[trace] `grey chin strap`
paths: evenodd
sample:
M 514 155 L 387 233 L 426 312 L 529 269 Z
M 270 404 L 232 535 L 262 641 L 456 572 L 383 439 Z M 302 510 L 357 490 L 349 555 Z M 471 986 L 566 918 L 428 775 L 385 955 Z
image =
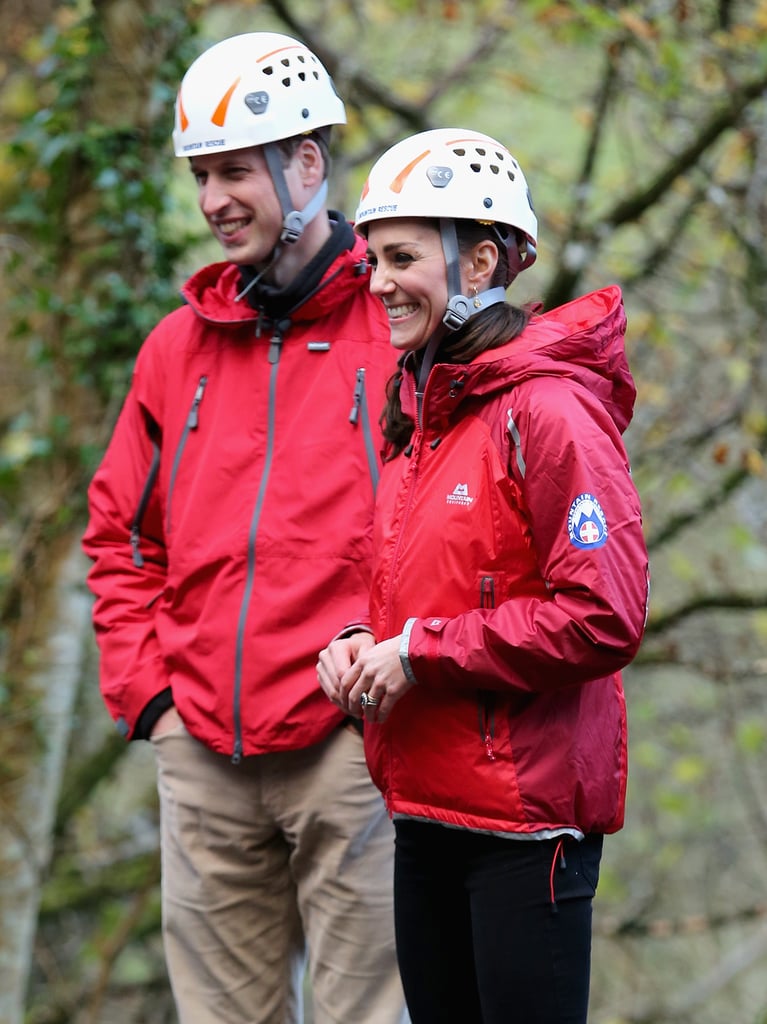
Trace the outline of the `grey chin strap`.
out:
M 494 287 L 472 297 L 462 295 L 461 288 L 458 244 L 454 221 L 447 218 L 440 218 L 439 223 L 443 252 L 446 264 L 449 299 L 442 322 L 430 337 L 426 345 L 418 374 L 416 390 L 418 422 L 420 426 L 423 398 L 427 380 L 441 344 L 448 332 L 458 330 L 473 316 L 492 305 L 506 301 L 506 290 L 502 287 Z
M 536 261 L 537 255 L 536 245 L 520 232 L 515 232 L 511 229 L 495 224 L 492 229 L 500 243 L 506 250 L 509 262 L 507 287 L 515 280 L 519 273 L 528 268 Z M 516 236 L 514 245 L 509 244 L 512 233 Z
M 285 178 L 281 155 L 277 143 L 265 143 L 263 149 L 268 168 L 281 205 L 283 216 L 283 227 L 279 242 L 293 245 L 301 236 L 305 228 L 318 214 L 326 202 L 328 191 L 327 179 L 323 181 L 317 192 L 301 211 L 294 209 Z
M 460 329 L 470 318 L 489 306 L 506 301 L 506 292 L 504 287 L 493 287 L 471 298 L 462 294 L 461 290 L 458 243 L 454 220 L 443 218 L 440 222 L 440 232 L 447 269 L 447 278 L 449 299 L 443 319 L 445 326 L 452 331 Z

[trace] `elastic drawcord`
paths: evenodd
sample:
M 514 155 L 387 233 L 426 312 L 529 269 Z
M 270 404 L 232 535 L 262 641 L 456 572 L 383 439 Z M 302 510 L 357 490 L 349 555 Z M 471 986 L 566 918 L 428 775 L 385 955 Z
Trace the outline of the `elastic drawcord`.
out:
M 551 912 L 558 913 L 558 907 L 556 902 L 555 893 L 554 875 L 556 868 L 557 859 L 561 856 L 561 867 L 564 871 L 566 864 L 564 853 L 564 840 L 560 839 L 556 846 L 552 860 L 550 871 L 550 890 Z

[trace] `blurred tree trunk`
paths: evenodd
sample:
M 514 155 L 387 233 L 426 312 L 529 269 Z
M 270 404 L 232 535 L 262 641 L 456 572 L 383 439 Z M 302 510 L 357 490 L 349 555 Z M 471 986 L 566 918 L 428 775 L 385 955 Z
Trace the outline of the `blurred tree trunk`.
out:
M 49 550 L 51 589 L 38 604 L 38 628 L 46 632 L 44 648 L 37 667 L 26 675 L 27 700 L 34 710 L 36 729 L 40 742 L 27 746 L 27 759 L 18 761 L 13 779 L 3 784 L 0 908 L 0 1017 L 4 1024 L 15 1024 L 23 1019 L 23 1005 L 33 948 L 41 889 L 47 870 L 51 849 L 51 835 L 73 718 L 73 709 L 90 631 L 90 603 L 82 588 L 83 559 L 76 536 Z
M 168 171 L 168 155 L 156 142 L 156 124 L 162 118 L 162 137 L 166 139 L 169 102 L 157 95 L 163 72 L 190 31 L 184 3 L 161 0 L 95 0 L 84 18 L 74 4 L 12 0 L 0 8 L 0 57 L 8 73 L 0 124 L 3 142 L 13 136 L 27 114 L 31 123 L 57 125 L 50 134 L 65 156 L 18 164 L 15 194 L 3 194 L 4 205 L 17 211 L 2 228 L 0 246 L 12 280 L 9 291 L 37 297 L 48 288 L 46 301 L 28 302 L 15 333 L 0 340 L 4 382 L 11 385 L 0 416 L 8 470 L 0 497 L 0 545 L 7 554 L 0 577 L 0 855 L 0 1020 L 5 1024 L 20 1024 L 30 971 L 41 889 L 49 867 L 52 833 L 83 664 L 90 650 L 90 601 L 83 583 L 87 567 L 79 547 L 83 526 L 83 500 L 91 468 L 82 453 L 101 444 L 113 418 L 108 388 L 92 387 L 98 363 L 99 331 L 109 332 L 109 319 L 91 315 L 101 303 L 118 316 L 108 284 L 119 271 L 136 293 L 129 299 L 139 307 L 142 280 L 158 277 L 144 227 L 115 239 L 123 220 L 102 215 L 109 195 L 99 178 L 107 169 L 116 180 L 129 165 L 137 183 Z M 45 212 L 22 211 L 38 187 Z M 60 66 L 62 75 L 54 82 L 43 58 Z M 139 329 L 125 332 L 138 347 Z M 70 117 L 71 133 L 62 129 L 63 117 Z M 83 339 L 95 348 L 89 358 Z

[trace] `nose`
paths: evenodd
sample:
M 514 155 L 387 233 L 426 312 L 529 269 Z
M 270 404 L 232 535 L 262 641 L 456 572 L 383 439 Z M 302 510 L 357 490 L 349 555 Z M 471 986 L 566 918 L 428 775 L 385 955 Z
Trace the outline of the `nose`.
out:
M 371 270 L 370 293 L 379 297 L 392 292 L 395 286 L 394 282 L 391 277 L 380 263 Z
M 198 200 L 201 211 L 206 218 L 221 213 L 229 203 L 230 199 L 225 183 L 212 174 L 208 174 L 204 183 L 200 186 Z

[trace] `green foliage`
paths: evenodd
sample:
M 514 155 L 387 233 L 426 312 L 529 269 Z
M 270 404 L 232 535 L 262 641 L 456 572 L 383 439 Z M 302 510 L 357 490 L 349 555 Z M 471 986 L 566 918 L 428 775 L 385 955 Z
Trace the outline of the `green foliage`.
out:
M 738 748 L 743 754 L 752 755 L 763 753 L 767 748 L 767 727 L 761 718 L 750 718 L 740 723 L 735 737 Z
M 74 381 L 89 385 L 106 403 L 116 387 L 124 387 L 127 369 L 144 335 L 162 314 L 177 303 L 173 268 L 185 245 L 184 237 L 171 237 L 166 218 L 169 165 L 168 134 L 174 93 L 189 51 L 180 45 L 159 64 L 142 105 L 132 104 L 129 109 L 142 115 L 133 123 L 118 114 L 110 124 L 89 115 L 98 102 L 99 67 L 105 62 L 106 43 L 96 11 L 67 27 L 51 26 L 40 42 L 42 57 L 38 64 L 40 108 L 23 122 L 11 144 L 11 154 L 24 182 L 4 217 L 10 229 L 20 231 L 33 247 L 35 263 L 34 289 L 21 288 L 11 304 L 13 334 L 37 364 L 64 365 Z M 172 7 L 166 12 L 169 24 L 153 26 L 156 31 L 192 39 L 193 27 Z M 20 271 L 18 257 L 8 267 L 12 276 Z M 166 116 L 148 116 L 152 111 L 163 111 Z
M 13 621 L 21 604 L 16 593 L 28 575 L 20 540 L 27 532 L 49 541 L 72 523 L 82 509 L 87 481 L 129 381 L 130 368 L 141 341 L 158 319 L 178 302 L 174 266 L 188 243 L 183 233 L 168 227 L 169 183 L 173 159 L 168 145 L 175 91 L 189 56 L 196 29 L 184 11 L 171 4 L 147 18 L 135 53 L 122 49 L 118 56 L 108 39 L 110 6 L 64 2 L 41 36 L 27 46 L 29 92 L 35 96 L 8 141 L 0 147 L 0 167 L 8 171 L 2 220 L 4 289 L 7 294 L 5 357 L 27 389 L 4 423 L 0 412 L 0 513 L 12 508 L 13 515 L 0 515 L 0 642 L 5 621 Z M 149 39 L 156 50 L 156 63 L 149 76 L 142 75 Z M 60 492 L 42 502 L 40 493 L 58 479 Z M 43 516 L 47 523 L 30 531 L 29 521 Z

